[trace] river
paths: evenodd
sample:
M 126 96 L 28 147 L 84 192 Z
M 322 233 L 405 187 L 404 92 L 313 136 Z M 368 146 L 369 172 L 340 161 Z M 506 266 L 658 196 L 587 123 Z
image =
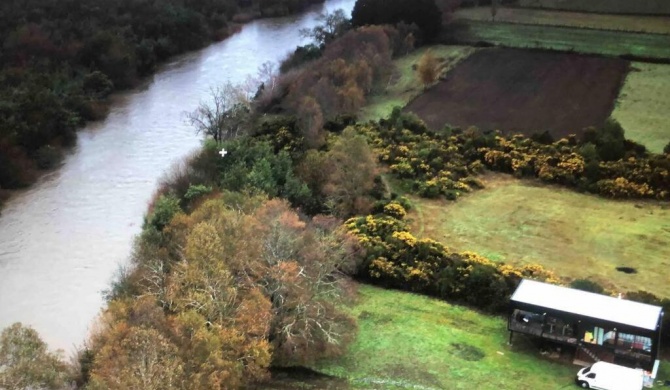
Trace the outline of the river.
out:
M 128 261 L 134 237 L 140 232 L 144 213 L 161 176 L 171 165 L 199 147 L 201 139 L 184 120 L 184 113 L 195 109 L 201 101 L 207 101 L 210 88 L 229 82 L 240 83 L 267 61 L 278 62 L 303 41 L 298 34 L 299 28 L 315 26 L 318 12 L 331 12 L 341 7 L 349 15 L 356 0 L 330 0 L 302 14 L 283 18 L 259 20 L 249 23 L 236 35 L 206 48 L 177 58 L 166 64 L 140 88 L 115 96 L 110 113 L 104 121 L 90 124 L 79 133 L 77 146 L 66 158 L 61 168 L 41 178 L 33 187 L 12 197 L 0 215 L 0 329 L 18 321 L 34 327 L 51 348 L 58 348 L 70 353 L 83 342 L 103 304 L 102 291 L 108 288 L 117 269 Z

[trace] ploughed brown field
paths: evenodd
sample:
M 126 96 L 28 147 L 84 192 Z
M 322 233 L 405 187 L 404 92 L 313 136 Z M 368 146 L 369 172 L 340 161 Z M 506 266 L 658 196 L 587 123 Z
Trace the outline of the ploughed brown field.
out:
M 496 48 L 478 51 L 464 60 L 448 73 L 445 79 L 411 102 L 404 110 L 418 114 L 429 127 L 438 130 L 446 124 L 464 129 L 474 125 L 483 130 L 500 130 L 506 133 L 519 132 L 528 135 L 548 130 L 555 139 L 572 134 L 580 134 L 585 127 L 602 125 L 609 116 L 628 68 L 628 62 L 620 59 L 535 51 Z

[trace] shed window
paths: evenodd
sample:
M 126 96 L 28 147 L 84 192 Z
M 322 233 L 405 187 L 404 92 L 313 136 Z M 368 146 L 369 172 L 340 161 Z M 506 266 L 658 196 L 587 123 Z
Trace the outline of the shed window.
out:
M 617 346 L 621 348 L 637 350 L 640 351 L 651 352 L 652 340 L 648 337 L 635 335 L 623 333 L 619 333 L 619 337 L 618 339 Z

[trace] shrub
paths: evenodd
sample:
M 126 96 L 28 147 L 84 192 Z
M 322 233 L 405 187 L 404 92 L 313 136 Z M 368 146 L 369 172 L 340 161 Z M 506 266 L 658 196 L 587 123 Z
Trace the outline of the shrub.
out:
M 418 64 L 417 71 L 420 82 L 423 84 L 424 88 L 426 88 L 435 82 L 437 78 L 439 69 L 438 68 L 439 63 L 437 59 L 433 54 L 431 50 L 427 50 L 423 55 L 420 60 Z
M 322 50 L 317 46 L 313 44 L 309 44 L 304 46 L 298 46 L 293 53 L 289 55 L 282 61 L 280 65 L 280 69 L 281 73 L 285 73 L 292 69 L 297 68 L 309 62 L 320 58 L 322 54 Z
M 364 249 L 360 276 L 374 283 L 389 287 L 407 290 L 459 301 L 492 312 L 502 312 L 506 306 L 507 300 L 520 279 L 525 277 L 551 282 L 557 282 L 555 276 L 538 265 L 527 266 L 520 268 L 494 262 L 473 253 L 454 253 L 438 242 L 428 239 L 417 239 L 408 230 L 404 222 L 388 215 L 377 216 L 351 218 L 345 224 L 348 230 L 358 238 L 359 243 Z
M 388 215 L 392 217 L 400 220 L 404 219 L 406 215 L 406 211 L 402 205 L 396 202 L 391 202 L 384 206 L 383 210 L 384 214 Z
M 392 194 L 391 199 L 392 197 L 392 200 L 400 204 L 406 211 L 410 211 L 412 209 L 412 205 L 410 201 L 407 197 L 403 196 L 397 196 L 397 194 Z
M 624 131 L 620 124 L 615 119 L 608 119 L 602 127 L 598 128 L 590 128 L 585 131 L 583 135 L 583 142 L 586 143 L 590 142 L 596 146 L 600 159 L 606 161 L 612 161 L 617 160 L 623 157 L 625 153 L 625 142 Z
M 57 148 L 50 145 L 45 145 L 36 151 L 35 158 L 37 165 L 40 169 L 50 169 L 56 167 L 61 161 L 63 156 L 60 148 Z
M 148 225 L 149 225 L 160 231 L 169 224 L 169 223 L 176 214 L 181 211 L 179 198 L 173 195 L 167 195 L 160 195 L 153 206 L 152 210 L 147 220 Z
M 184 198 L 188 200 L 192 200 L 200 197 L 213 191 L 212 187 L 200 184 L 201 185 L 191 185 L 184 196 Z
M 604 294 L 604 288 L 596 282 L 586 279 L 577 279 L 570 282 L 570 287 L 580 290 L 600 294 Z

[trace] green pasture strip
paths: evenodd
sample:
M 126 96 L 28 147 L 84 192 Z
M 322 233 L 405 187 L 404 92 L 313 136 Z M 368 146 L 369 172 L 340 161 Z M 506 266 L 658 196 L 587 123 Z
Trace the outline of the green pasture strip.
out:
M 514 264 L 538 263 L 553 271 L 559 276 L 575 279 L 586 278 L 593 280 L 616 292 L 645 290 L 663 297 L 670 297 L 670 211 L 668 203 L 637 201 L 614 201 L 591 195 L 581 194 L 569 189 L 538 184 L 532 181 L 522 181 L 500 174 L 485 178 L 486 189 L 480 190 L 452 202 L 412 198 L 416 210 L 407 217 L 413 219 L 412 229 L 415 234 L 440 241 L 453 250 L 475 252 L 493 260 Z M 617 271 L 615 267 L 633 267 L 638 273 L 628 274 Z
M 666 0 L 518 0 L 517 4 L 522 7 L 541 8 L 560 10 L 565 10 L 586 12 L 603 13 L 631 14 L 670 15 L 670 3 Z
M 658 34 L 670 34 L 670 17 L 664 16 L 613 15 L 609 14 L 599 14 L 579 12 L 543 10 L 517 8 L 498 8 L 495 19 L 496 22 L 515 23 L 534 25 L 557 26 L 631 32 Z M 488 22 L 491 21 L 491 7 L 473 7 L 471 8 L 463 8 L 456 11 L 454 17 L 458 19 Z
M 322 363 L 316 367 L 317 371 L 343 378 L 348 378 L 353 387 L 371 389 L 557 389 L 571 386 L 578 367 L 545 358 L 523 336 L 517 336 L 513 347 L 508 346 L 507 324 L 504 318 L 485 315 L 464 307 L 454 305 L 435 299 L 408 293 L 361 285 L 357 304 L 351 310 L 351 314 L 357 317 L 359 326 L 357 338 L 344 357 Z
M 661 60 L 670 60 L 670 35 L 619 32 L 566 27 L 544 26 L 493 22 L 471 21 L 459 21 L 452 24 L 443 34 L 443 40 L 463 44 L 478 44 L 483 42 L 500 46 L 523 48 L 545 49 L 612 56 L 633 56 L 637 58 Z
M 395 106 L 404 107 L 414 98 L 423 92 L 423 87 L 418 78 L 415 68 L 423 54 L 428 50 L 432 51 L 434 55 L 441 63 L 443 67 L 442 72 L 444 74 L 458 63 L 477 50 L 468 46 L 434 45 L 436 46 L 423 47 L 395 60 L 393 73 L 387 84 L 382 86 L 378 91 L 369 97 L 368 102 L 361 110 L 358 118 L 363 121 L 376 120 L 387 117 Z
M 670 143 L 670 65 L 642 63 L 632 63 L 632 70 L 628 74 L 612 115 L 623 127 L 627 138 L 644 145 L 651 151 L 655 153 L 662 153 L 664 147 Z

